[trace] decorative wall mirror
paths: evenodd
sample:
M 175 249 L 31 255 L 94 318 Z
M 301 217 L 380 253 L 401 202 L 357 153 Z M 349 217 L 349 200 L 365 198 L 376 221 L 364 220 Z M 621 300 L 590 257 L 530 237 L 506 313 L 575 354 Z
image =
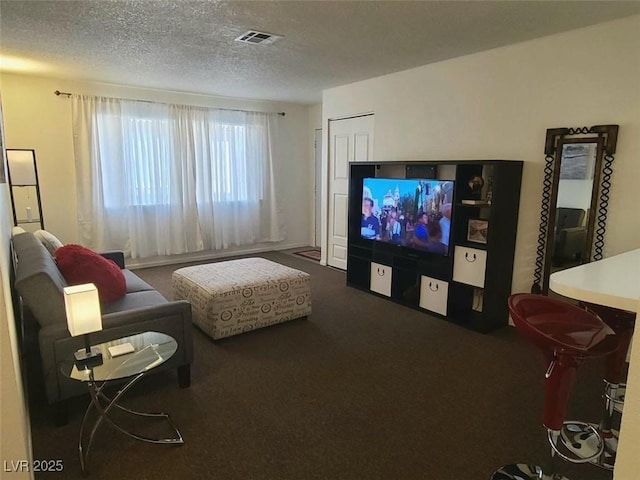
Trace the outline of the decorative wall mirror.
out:
M 549 275 L 554 272 L 602 258 L 611 177 L 619 125 L 602 125 L 590 127 L 548 129 L 546 133 L 544 178 L 537 250 L 532 293 L 548 294 Z
M 28 231 L 34 232 L 39 229 L 44 229 L 44 221 L 42 215 L 42 210 L 35 150 L 31 149 L 7 149 L 7 170 L 10 187 L 14 225 L 19 226 Z

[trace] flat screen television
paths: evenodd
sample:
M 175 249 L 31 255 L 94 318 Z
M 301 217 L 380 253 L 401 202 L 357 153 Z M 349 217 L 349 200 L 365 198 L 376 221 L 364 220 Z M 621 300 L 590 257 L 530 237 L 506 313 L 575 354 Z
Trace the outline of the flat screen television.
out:
M 361 223 L 361 235 L 363 239 L 395 245 L 440 255 L 448 255 L 451 224 L 451 217 L 454 188 L 454 182 L 426 179 L 364 178 Z

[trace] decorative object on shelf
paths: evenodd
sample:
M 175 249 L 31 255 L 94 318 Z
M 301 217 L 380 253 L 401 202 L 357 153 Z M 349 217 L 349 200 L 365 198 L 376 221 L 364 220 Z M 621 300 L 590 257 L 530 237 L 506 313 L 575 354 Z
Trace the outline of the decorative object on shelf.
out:
M 488 225 L 488 220 L 473 219 L 468 220 L 467 240 L 473 242 L 485 244 L 487 243 Z
M 35 150 L 31 149 L 7 149 L 7 169 L 13 215 L 14 225 L 20 226 L 29 231 L 44 230 L 44 223 L 43 219 Z
M 102 355 L 100 351 L 92 351 L 88 334 L 102 330 L 102 322 L 100 305 L 97 287 L 93 284 L 83 284 L 63 288 L 68 330 L 73 338 L 84 334 L 85 349 L 74 353 L 77 369 L 95 366 L 102 364 Z
M 483 308 L 483 301 L 484 297 L 483 290 L 478 288 L 476 288 L 473 292 L 473 297 L 472 310 L 479 312 L 482 312 Z
M 539 231 L 533 282 L 530 292 L 547 294 L 549 287 L 549 274 L 555 271 L 602 259 L 611 178 L 619 125 L 598 125 L 593 127 L 564 128 L 547 129 L 545 148 L 545 160 Z
M 479 175 L 475 175 L 469 179 L 468 185 L 472 196 L 478 199 L 481 197 L 482 189 L 485 183 L 483 178 Z
M 493 189 L 493 185 L 494 181 L 492 176 L 489 176 L 487 180 L 487 182 L 486 202 L 490 205 L 492 201 Z

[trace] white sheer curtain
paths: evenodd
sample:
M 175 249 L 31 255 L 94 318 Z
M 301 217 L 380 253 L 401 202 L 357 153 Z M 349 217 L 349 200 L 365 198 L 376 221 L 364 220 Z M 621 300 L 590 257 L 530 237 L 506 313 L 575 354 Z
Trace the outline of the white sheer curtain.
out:
M 98 250 L 118 248 L 135 258 L 219 249 L 261 242 L 284 240 L 284 231 L 280 219 L 274 182 L 276 117 L 272 114 L 232 111 L 84 96 L 73 96 L 73 126 L 78 198 L 78 219 L 82 243 Z

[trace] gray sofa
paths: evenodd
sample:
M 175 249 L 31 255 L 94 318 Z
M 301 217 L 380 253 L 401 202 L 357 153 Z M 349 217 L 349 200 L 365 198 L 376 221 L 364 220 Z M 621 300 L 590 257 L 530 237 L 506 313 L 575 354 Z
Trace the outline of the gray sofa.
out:
M 56 405 L 57 423 L 64 423 L 66 406 L 63 401 L 71 397 L 87 393 L 87 387 L 81 382 L 67 378 L 60 370 L 60 363 L 71 357 L 73 352 L 83 347 L 83 337 L 71 337 L 67 328 L 63 291 L 67 283 L 58 269 L 52 256 L 32 233 L 21 233 L 12 238 L 14 261 L 15 290 L 22 301 L 22 315 L 20 319 L 23 325 L 37 322 L 37 340 L 44 384 L 44 392 L 49 403 Z M 124 258 L 120 252 L 104 255 L 117 262 L 123 270 L 127 284 L 127 295 L 113 302 L 101 304 L 103 330 L 90 335 L 92 345 L 147 331 L 158 331 L 169 335 L 177 341 L 179 347 L 172 358 L 152 371 L 156 372 L 177 368 L 179 385 L 184 388 L 190 385 L 190 366 L 193 356 L 191 306 L 187 301 L 169 302 L 159 293 L 129 270 L 124 269 Z

